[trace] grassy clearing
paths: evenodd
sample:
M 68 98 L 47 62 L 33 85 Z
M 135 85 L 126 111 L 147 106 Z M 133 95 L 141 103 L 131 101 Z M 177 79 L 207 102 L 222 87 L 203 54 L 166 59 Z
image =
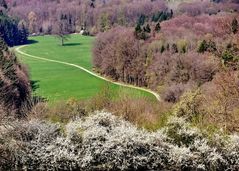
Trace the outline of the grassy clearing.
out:
M 36 94 L 47 98 L 52 102 L 62 100 L 66 100 L 70 98 L 81 99 L 86 99 L 90 98 L 94 96 L 100 92 L 102 88 L 108 85 L 117 98 L 117 94 L 119 94 L 119 92 L 123 92 L 133 97 L 146 97 L 150 99 L 155 99 L 155 97 L 151 94 L 143 91 L 130 88 L 127 88 L 112 84 L 99 78 L 97 78 L 77 68 L 65 65 L 34 59 L 23 55 L 19 55 L 19 56 L 23 63 L 27 64 L 29 68 L 32 80 L 38 81 L 39 87 L 36 92 Z M 34 42 L 28 46 L 21 49 L 25 53 L 44 58 L 67 62 L 79 65 L 89 70 L 92 70 L 92 58 L 91 51 L 94 39 L 93 37 L 88 37 L 77 35 L 71 35 L 71 39 L 67 42 L 65 46 L 60 46 L 58 41 L 55 37 L 51 36 L 42 36 L 30 38 L 30 42 Z

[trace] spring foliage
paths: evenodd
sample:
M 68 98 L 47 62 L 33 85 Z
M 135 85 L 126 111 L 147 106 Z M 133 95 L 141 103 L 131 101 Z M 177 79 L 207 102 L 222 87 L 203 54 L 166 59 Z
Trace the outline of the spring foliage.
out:
M 239 139 L 238 135 L 232 135 L 226 138 L 219 134 L 213 135 L 211 139 L 207 139 L 198 129 L 192 127 L 181 118 L 175 117 L 170 118 L 164 128 L 152 133 L 137 128 L 128 122 L 121 119 L 109 113 L 103 112 L 97 112 L 85 118 L 77 119 L 68 123 L 66 126 L 62 126 L 44 121 L 34 120 L 27 122 L 16 122 L 14 127 L 10 126 L 6 127 L 5 131 L 1 131 L 0 138 L 0 168 L 4 170 L 29 168 L 27 170 L 198 170 L 218 170 L 222 169 L 237 170 L 239 162 Z M 9 160 L 4 160 L 7 156 Z

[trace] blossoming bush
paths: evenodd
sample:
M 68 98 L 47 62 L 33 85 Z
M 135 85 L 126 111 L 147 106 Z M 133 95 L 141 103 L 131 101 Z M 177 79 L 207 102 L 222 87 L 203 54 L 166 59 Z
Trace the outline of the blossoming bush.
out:
M 239 165 L 239 135 L 232 135 L 226 138 L 215 136 L 210 140 L 204 137 L 200 131 L 187 124 L 184 119 L 176 117 L 171 117 L 165 127 L 155 132 L 149 132 L 143 129 L 139 129 L 130 123 L 109 113 L 103 112 L 97 112 L 87 117 L 74 120 L 63 126 L 59 124 L 55 124 L 44 121 L 34 120 L 22 122 L 17 122 L 11 127 L 7 127 L 5 131 L 1 131 L 0 136 L 0 169 L 9 170 L 20 170 L 24 169 L 31 170 L 95 170 L 223 170 L 221 169 L 237 170 Z M 10 154 L 7 163 L 3 163 L 4 154 Z

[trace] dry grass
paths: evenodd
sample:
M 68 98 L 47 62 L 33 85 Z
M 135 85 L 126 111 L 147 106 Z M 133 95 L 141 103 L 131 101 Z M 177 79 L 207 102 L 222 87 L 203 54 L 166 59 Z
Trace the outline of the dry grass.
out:
M 171 105 L 169 103 L 159 102 L 152 102 L 145 98 L 141 98 L 137 99 L 130 97 L 127 95 L 121 95 L 119 99 L 120 100 L 113 101 L 110 105 L 108 109 L 109 111 L 118 116 L 120 116 L 129 121 L 139 126 L 140 127 L 144 127 L 148 129 L 155 129 L 160 126 L 159 122 L 164 119 L 161 119 L 167 115 L 168 115 L 169 111 Z
M 30 114 L 28 114 L 29 118 L 49 119 L 54 122 L 67 123 L 68 121 L 77 117 L 82 117 L 88 113 L 93 113 L 91 112 L 105 110 L 123 118 L 128 121 L 139 126 L 140 127 L 144 127 L 151 130 L 154 130 L 161 126 L 170 112 L 169 111 L 172 105 L 169 103 L 152 101 L 146 98 L 138 98 L 132 97 L 125 93 L 114 94 L 110 91 L 109 87 L 105 86 L 99 94 L 89 100 L 82 101 L 78 101 L 74 99 L 70 99 L 66 102 L 62 101 L 50 107 L 47 103 L 39 103 L 34 106 Z M 113 97 L 117 96 L 117 98 Z
M 171 110 L 172 104 L 164 102 L 152 101 L 146 97 L 137 98 L 133 97 L 128 94 L 123 92 L 119 92 L 118 94 L 113 94 L 107 86 L 105 87 L 104 87 L 100 93 L 85 103 L 85 107 L 84 107 L 87 112 L 92 112 L 98 110 L 105 110 L 110 112 L 117 116 L 119 116 L 130 122 L 139 126 L 139 127 L 143 127 L 152 130 L 154 130 L 163 125 L 163 123 L 170 112 L 169 113 L 170 108 Z M 113 97 L 117 96 L 117 98 Z
M 31 113 L 28 116 L 29 119 L 35 118 L 40 119 L 48 119 L 54 122 L 66 123 L 75 118 L 80 117 L 86 114 L 84 102 L 79 102 L 74 99 L 70 99 L 67 101 L 61 101 L 52 106 L 50 106 L 46 103 L 39 103 L 35 105 L 32 109 Z

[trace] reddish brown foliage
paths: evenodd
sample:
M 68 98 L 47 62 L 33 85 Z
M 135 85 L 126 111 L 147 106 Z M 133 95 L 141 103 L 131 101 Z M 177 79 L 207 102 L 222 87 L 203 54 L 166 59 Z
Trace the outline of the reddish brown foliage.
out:
M 18 62 L 15 55 L 10 52 L 4 42 L 0 38 L 0 59 L 1 57 L 0 64 L 0 104 L 4 107 L 5 113 L 15 113 L 17 117 L 23 117 L 25 111 L 23 111 L 26 106 L 27 101 L 29 100 L 31 89 L 29 80 L 28 75 L 25 68 Z
M 239 105 L 239 85 L 238 72 L 224 72 L 216 75 L 215 79 L 210 83 L 204 85 L 204 99 L 205 99 L 203 108 L 206 110 L 207 115 L 205 116 L 209 122 L 218 124 L 219 125 L 231 131 L 238 131 L 239 129 L 238 125 L 239 117 L 238 107 Z

